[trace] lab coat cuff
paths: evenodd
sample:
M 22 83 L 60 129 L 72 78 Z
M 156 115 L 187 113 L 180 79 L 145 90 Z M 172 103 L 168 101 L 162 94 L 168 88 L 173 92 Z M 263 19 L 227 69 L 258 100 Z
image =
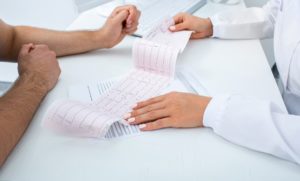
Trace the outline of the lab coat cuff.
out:
M 212 37 L 217 38 L 215 37 L 219 37 L 220 33 L 220 29 L 219 22 L 217 15 L 213 15 L 215 16 L 210 17 L 211 22 L 213 26 L 213 33 Z
M 228 101 L 230 97 L 229 95 L 224 95 L 220 96 L 214 96 L 208 105 L 204 113 L 203 119 L 203 123 L 205 127 L 216 128 L 222 118 L 224 113 L 227 106 Z

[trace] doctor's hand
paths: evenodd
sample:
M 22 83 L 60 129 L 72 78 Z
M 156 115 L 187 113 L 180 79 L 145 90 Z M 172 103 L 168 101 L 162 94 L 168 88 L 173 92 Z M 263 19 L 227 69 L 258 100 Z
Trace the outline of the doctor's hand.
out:
M 179 13 L 174 17 L 175 25 L 170 27 L 170 31 L 177 32 L 177 31 L 188 30 L 194 31 L 191 36 L 191 39 L 198 39 L 205 38 L 209 37 L 213 35 L 213 26 L 211 20 L 208 18 L 206 19 L 198 17 L 185 13 Z
M 128 123 L 132 125 L 138 125 L 142 131 L 148 131 L 171 127 L 176 128 L 180 128 L 203 127 L 203 116 L 206 108 L 211 99 L 212 98 L 200 96 L 194 94 L 186 93 L 173 92 L 165 95 L 159 96 L 139 103 L 134 107 L 132 112 L 124 116 Z
M 126 35 L 128 35 L 132 34 L 137 30 L 139 17 L 140 17 L 140 12 L 135 6 L 131 5 L 127 5 L 125 6 L 121 6 L 116 8 L 108 18 L 105 24 L 99 31 L 100 35 L 103 37 L 102 42 L 106 45 L 103 47 L 107 48 L 111 48 L 118 44 Z

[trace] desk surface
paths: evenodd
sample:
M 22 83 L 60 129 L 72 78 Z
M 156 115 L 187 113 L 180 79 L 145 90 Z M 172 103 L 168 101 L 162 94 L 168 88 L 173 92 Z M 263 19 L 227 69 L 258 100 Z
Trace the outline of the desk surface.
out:
M 134 181 L 147 180 L 247 180 L 300 180 L 300 167 L 292 163 L 264 154 L 249 150 L 233 144 L 217 136 L 209 129 L 166 129 L 128 138 L 117 139 L 110 141 L 101 141 L 94 139 L 82 139 L 60 136 L 41 128 L 41 121 L 49 105 L 56 99 L 67 98 L 68 87 L 73 84 L 84 83 L 88 81 L 103 80 L 122 75 L 129 71 L 133 66 L 131 55 L 131 48 L 135 37 L 127 37 L 121 44 L 110 50 L 99 50 L 85 54 L 60 58 L 60 64 L 63 71 L 59 82 L 55 89 L 47 96 L 33 120 L 25 135 L 7 161 L 0 173 L 0 180 L 15 181 L 40 181 L 67 180 L 78 181 L 87 180 L 91 181 L 108 180 L 130 180 Z M 191 41 L 184 52 L 179 58 L 177 65 L 191 67 L 197 70 L 202 82 L 211 94 L 236 93 L 271 100 L 283 107 L 284 105 L 261 46 L 258 40 L 245 40 L 233 41 L 212 39 Z M 70 29 L 93 28 L 101 26 L 102 19 L 92 11 L 81 15 L 70 27 Z M 226 7 L 210 3 L 197 12 L 196 15 L 208 16 L 224 8 L 236 8 L 244 6 Z

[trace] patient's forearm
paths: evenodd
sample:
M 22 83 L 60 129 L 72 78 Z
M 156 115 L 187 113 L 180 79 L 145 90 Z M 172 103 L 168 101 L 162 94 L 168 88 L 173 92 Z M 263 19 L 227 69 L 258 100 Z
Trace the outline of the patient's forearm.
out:
M 0 167 L 4 163 L 9 154 L 18 142 L 23 134 L 34 115 L 40 103 L 47 92 L 46 90 L 36 76 L 30 75 L 24 75 L 17 80 L 15 84 L 10 91 L 6 93 L 3 97 L 0 97 L 0 160 Z
M 89 51 L 106 47 L 104 38 L 105 38 L 102 34 L 101 30 L 93 31 L 76 31 L 72 32 L 60 31 L 56 31 L 38 28 L 23 26 L 16 26 L 14 29 L 14 40 L 12 44 L 12 48 L 8 58 L 11 59 L 16 59 L 18 55 L 19 51 L 23 44 L 31 43 L 36 44 L 44 44 L 48 45 L 50 49 L 56 52 L 57 56 L 62 56 L 81 53 Z

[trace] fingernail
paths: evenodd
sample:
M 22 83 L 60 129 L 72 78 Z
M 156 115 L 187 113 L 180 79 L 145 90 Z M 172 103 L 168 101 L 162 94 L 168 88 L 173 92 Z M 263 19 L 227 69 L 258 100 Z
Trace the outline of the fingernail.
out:
M 131 113 L 128 113 L 124 115 L 123 118 L 123 119 L 127 119 L 131 117 Z
M 141 129 L 145 128 L 146 126 L 146 124 L 140 124 L 139 127 Z
M 137 107 L 137 104 L 135 104 L 130 108 L 134 108 Z
M 135 121 L 135 118 L 132 118 L 128 119 L 128 122 L 131 123 Z
M 175 30 L 176 29 L 175 26 L 170 26 L 170 30 Z

